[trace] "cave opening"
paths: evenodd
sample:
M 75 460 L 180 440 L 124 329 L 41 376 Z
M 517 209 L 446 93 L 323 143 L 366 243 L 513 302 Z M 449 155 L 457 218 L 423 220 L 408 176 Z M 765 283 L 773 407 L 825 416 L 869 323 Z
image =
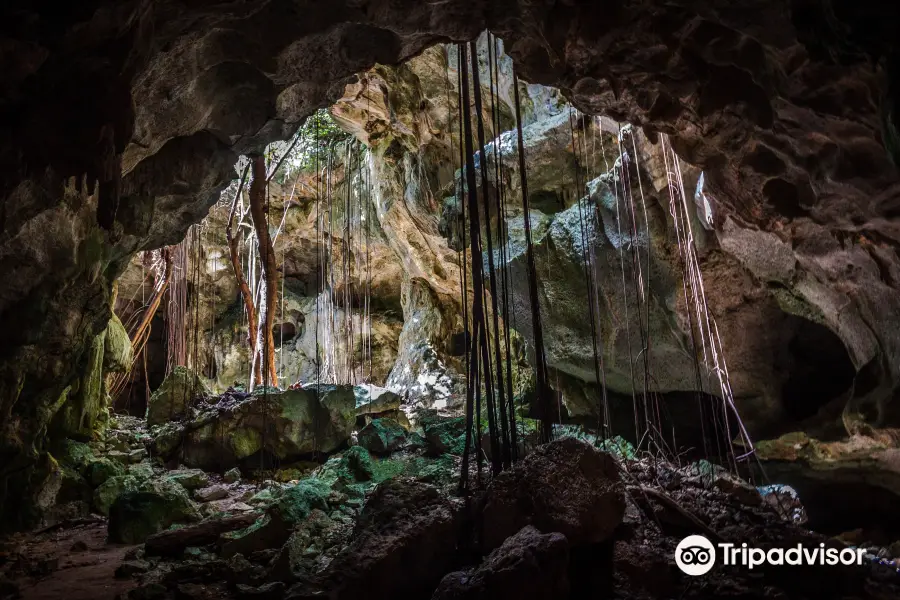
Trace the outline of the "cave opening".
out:
M 854 383 L 856 371 L 844 344 L 837 335 L 824 325 L 799 317 L 793 317 L 793 334 L 786 348 L 786 355 L 782 366 L 787 375 L 781 389 L 784 409 L 791 418 L 799 422 L 816 415 L 819 409 L 848 392 Z

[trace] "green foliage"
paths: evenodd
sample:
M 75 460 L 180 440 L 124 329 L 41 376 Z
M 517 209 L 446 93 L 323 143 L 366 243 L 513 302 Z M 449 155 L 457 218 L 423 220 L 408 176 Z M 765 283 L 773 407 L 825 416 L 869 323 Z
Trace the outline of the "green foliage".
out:
M 605 451 L 621 459 L 634 459 L 636 454 L 634 446 L 629 442 L 620 436 L 614 436 L 616 437 L 601 440 L 597 445 L 598 449 Z
M 350 139 L 351 135 L 340 128 L 327 109 L 320 109 L 307 118 L 296 134 L 298 138 L 296 143 L 288 156 L 283 162 L 274 179 L 282 184 L 293 172 L 315 168 L 317 152 L 320 163 L 327 160 L 328 152 L 337 145 Z M 290 141 L 271 144 L 267 150 L 267 158 L 271 161 L 278 161 L 294 139 Z

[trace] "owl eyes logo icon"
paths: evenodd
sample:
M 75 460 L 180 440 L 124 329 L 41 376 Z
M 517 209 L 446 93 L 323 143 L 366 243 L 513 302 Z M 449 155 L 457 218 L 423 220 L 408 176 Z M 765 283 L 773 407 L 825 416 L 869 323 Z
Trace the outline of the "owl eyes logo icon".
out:
M 705 537 L 697 535 L 685 537 L 678 545 L 675 552 L 675 563 L 681 571 L 688 575 L 695 576 L 703 575 L 711 570 L 715 563 L 716 554 L 714 545 Z

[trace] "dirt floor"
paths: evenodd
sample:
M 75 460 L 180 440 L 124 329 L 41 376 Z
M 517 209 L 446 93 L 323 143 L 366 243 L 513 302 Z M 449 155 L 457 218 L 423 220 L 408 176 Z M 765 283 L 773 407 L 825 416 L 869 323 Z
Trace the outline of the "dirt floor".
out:
M 15 597 L 8 582 L 17 586 L 22 600 L 112 600 L 136 586 L 131 577 L 119 579 L 115 578 L 115 572 L 132 546 L 110 545 L 106 543 L 107 527 L 105 519 L 92 522 L 51 529 L 41 533 L 17 536 L 5 541 L 0 552 L 0 570 L 5 571 L 8 590 L 0 591 L 0 598 Z

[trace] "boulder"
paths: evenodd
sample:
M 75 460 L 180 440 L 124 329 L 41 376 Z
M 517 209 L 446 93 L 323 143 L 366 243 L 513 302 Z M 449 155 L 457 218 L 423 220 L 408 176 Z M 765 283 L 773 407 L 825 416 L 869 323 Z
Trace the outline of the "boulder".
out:
M 226 498 L 229 494 L 228 489 L 221 485 L 213 485 L 200 489 L 194 491 L 194 498 L 200 502 L 209 502 Z
M 225 559 L 239 553 L 245 556 L 257 551 L 279 547 L 287 541 L 294 526 L 304 520 L 314 509 L 327 510 L 328 506 L 327 499 L 332 490 L 326 483 L 315 478 L 310 478 L 284 490 L 262 516 L 248 527 L 222 535 L 220 539 L 221 554 Z
M 461 455 L 464 451 L 465 439 L 465 416 L 448 419 L 437 419 L 426 421 L 423 425 L 423 429 L 427 452 L 432 455 L 438 455 L 446 453 Z
M 395 420 L 387 418 L 379 418 L 374 420 L 357 433 L 359 445 L 376 454 L 389 454 L 403 447 L 406 441 L 407 434 L 403 427 Z
M 113 313 L 106 330 L 104 345 L 103 368 L 105 372 L 119 372 L 124 373 L 130 371 L 132 365 L 133 353 L 131 341 L 126 330 L 117 315 Z
M 184 489 L 174 484 L 163 481 L 154 483 L 140 491 L 128 491 L 119 495 L 109 510 L 108 536 L 111 543 L 137 544 L 144 542 L 149 536 L 164 530 L 175 523 L 200 520 L 200 515 Z
M 68 465 L 81 473 L 95 457 L 93 450 L 87 444 L 75 441 L 67 438 L 62 444 L 60 451 L 53 454 L 58 457 L 60 464 Z
M 146 473 L 130 471 L 124 475 L 110 477 L 95 489 L 93 495 L 93 505 L 95 510 L 102 515 L 108 515 L 111 507 L 120 495 L 127 492 L 133 492 L 151 489 L 152 485 Z
M 180 447 L 185 433 L 185 427 L 182 423 L 167 422 L 162 425 L 153 428 L 150 449 L 154 455 L 167 459 L 173 456 Z
M 100 458 L 89 463 L 85 471 L 85 477 L 94 487 L 98 487 L 113 477 L 125 476 L 125 468 L 120 462 L 114 461 L 107 458 Z
M 209 482 L 209 476 L 203 471 L 199 469 L 180 469 L 168 472 L 164 477 L 169 481 L 177 484 L 189 491 L 200 489 L 208 486 Z
M 491 550 L 501 545 L 505 539 L 529 524 L 546 533 L 559 532 L 567 538 L 571 546 L 599 543 L 607 539 L 621 522 L 625 511 L 625 497 L 616 462 L 610 455 L 574 438 L 564 438 L 541 446 L 511 469 L 496 476 L 488 486 L 483 513 L 483 550 Z
M 206 396 L 210 394 L 202 378 L 186 367 L 178 366 L 170 373 L 166 377 L 161 385 L 151 396 L 147 407 L 147 425 L 151 427 L 185 416 L 188 408 L 198 396 Z
M 109 459 L 118 463 L 122 465 L 127 465 L 131 464 L 132 460 L 130 454 L 130 452 L 126 452 L 117 450 L 112 450 L 107 453 L 106 456 Z
M 401 404 L 401 399 L 399 395 L 387 389 L 368 384 L 353 387 L 356 400 L 356 415 L 378 414 L 399 409 Z
M 201 415 L 195 423 L 188 423 L 182 447 L 185 464 L 210 470 L 222 470 L 234 467 L 242 461 L 263 451 L 284 463 L 314 452 L 333 452 L 348 441 L 355 427 L 355 396 L 351 386 L 339 386 L 322 384 L 250 397 L 246 399 L 217 406 L 216 412 Z
M 451 573 L 445 576 L 432 596 L 432 600 L 554 600 L 568 597 L 569 587 L 567 570 L 569 561 L 568 542 L 563 534 L 555 533 L 542 534 L 532 526 L 528 526 L 508 538 L 485 559 L 483 563 L 471 571 Z
M 257 515 L 251 514 L 243 514 L 234 516 L 208 520 L 176 529 L 154 534 L 148 537 L 145 543 L 146 554 L 150 556 L 164 556 L 177 557 L 189 547 L 200 547 L 215 543 L 221 534 L 250 526 L 256 521 Z
M 446 496 L 435 487 L 408 479 L 393 479 L 380 484 L 372 493 L 363 509 L 349 544 L 316 579 L 315 586 L 324 596 L 336 600 L 349 600 L 359 598 L 382 599 L 426 597 L 455 563 L 458 534 L 456 508 Z
M 239 468 L 235 467 L 235 468 L 230 469 L 224 473 L 224 481 L 227 483 L 238 483 L 241 479 L 241 472 Z
M 317 560 L 324 551 L 327 543 L 334 540 L 340 527 L 338 523 L 332 520 L 322 510 L 314 509 L 295 529 L 280 550 L 273 563 L 271 573 L 274 578 L 286 581 L 301 578 L 309 577 L 315 573 Z

